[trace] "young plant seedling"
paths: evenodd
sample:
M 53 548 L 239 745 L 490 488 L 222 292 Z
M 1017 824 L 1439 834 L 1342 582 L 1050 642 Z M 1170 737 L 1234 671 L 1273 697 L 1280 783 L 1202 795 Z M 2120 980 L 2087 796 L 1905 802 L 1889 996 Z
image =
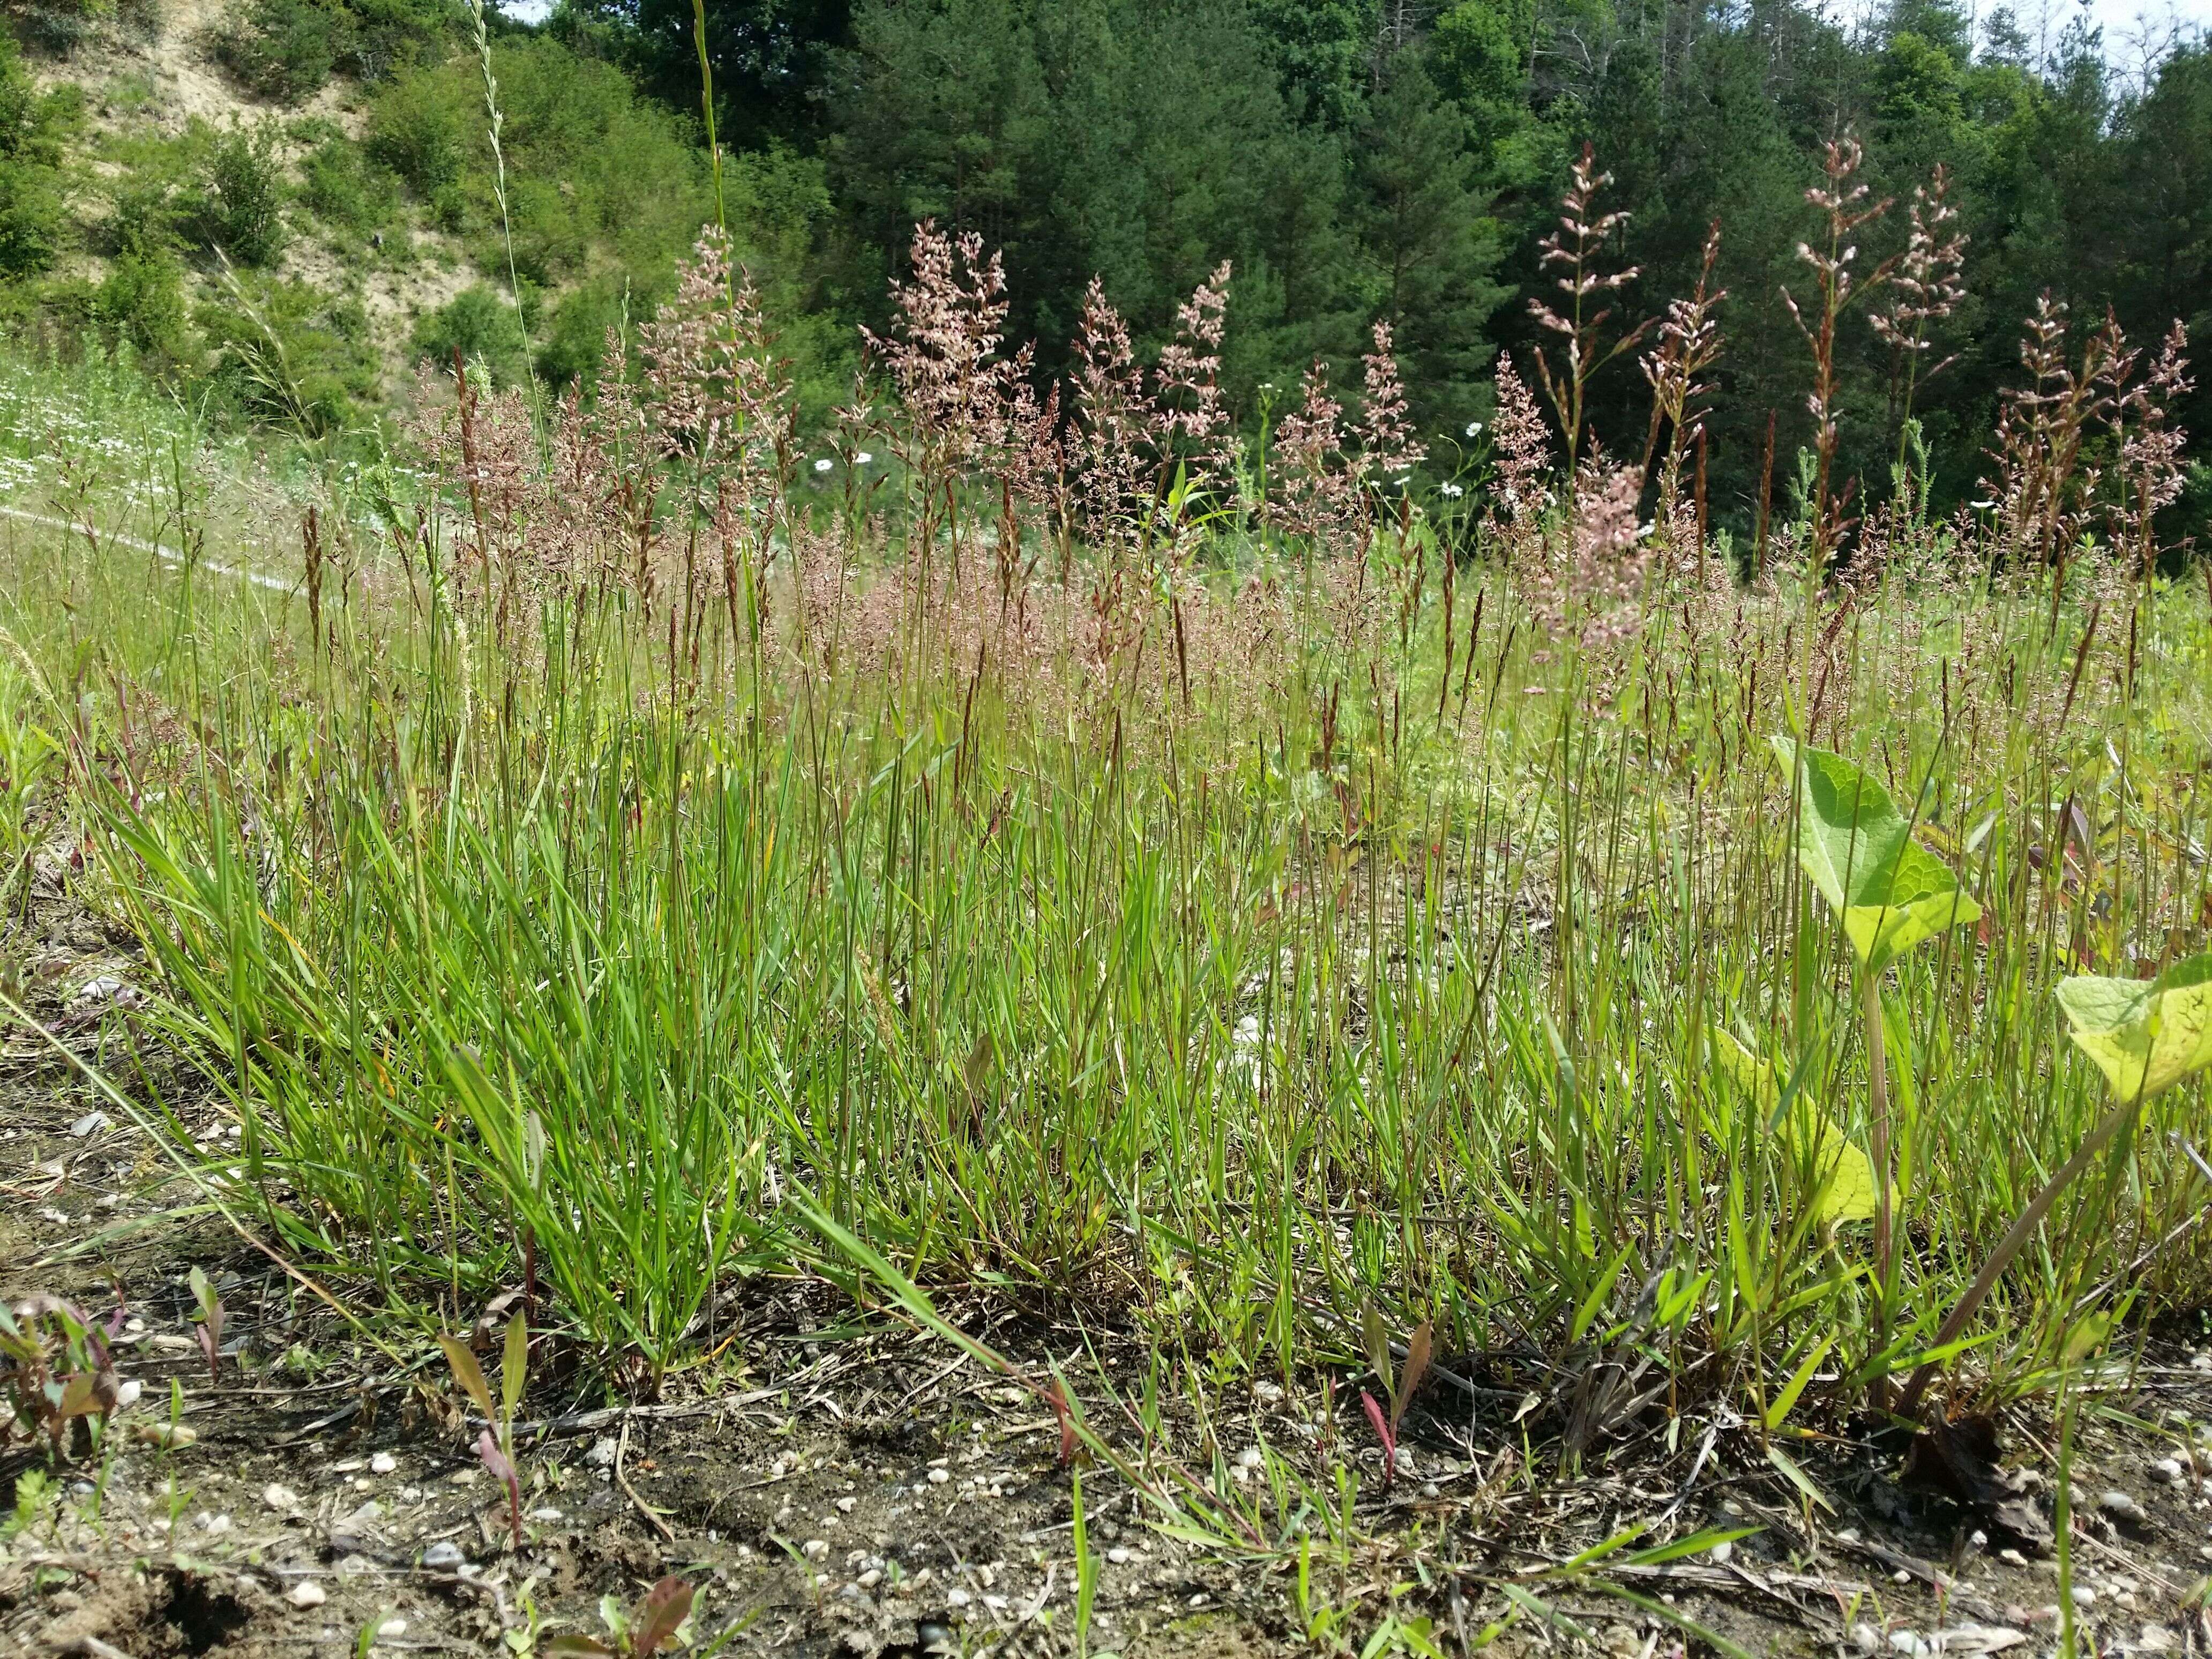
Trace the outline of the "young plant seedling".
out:
M 1798 862 L 1839 920 L 1856 959 L 1868 1052 L 1870 1152 L 1875 1176 L 1876 1352 L 1887 1346 L 1893 1257 L 1892 1188 L 1896 1177 L 1891 1150 L 1881 975 L 1893 962 L 1922 941 L 1980 917 L 1980 906 L 1963 891 L 1951 869 L 1912 839 L 1913 823 L 1875 778 L 1842 757 L 1776 736 L 1771 746 L 1796 798 Z
M 124 1310 L 119 1304 L 106 1332 L 61 1297 L 39 1294 L 9 1307 L 0 1304 L 0 1395 L 12 1409 L 12 1418 L 0 1426 L 0 1449 L 5 1449 L 18 1426 L 28 1436 L 33 1425 L 46 1430 L 53 1455 L 59 1455 L 64 1437 L 73 1426 L 96 1418 L 104 1422 L 116 1408 L 119 1386 L 106 1341 L 119 1330 Z M 80 1429 L 78 1450 L 88 1449 L 90 1436 Z
M 1430 1361 L 1432 1334 L 1431 1323 L 1424 1321 L 1409 1339 L 1403 1367 L 1393 1370 L 1385 1328 L 1379 1313 L 1370 1304 L 1364 1312 L 1363 1334 L 1367 1356 L 1377 1378 L 1388 1393 L 1390 1402 L 1388 1416 L 1370 1392 L 1362 1390 L 1363 1407 L 1385 1451 L 1384 1489 L 1387 1493 L 1395 1474 L 1398 1431 L 1405 1413 Z
M 1074 1632 L 1078 1659 L 1088 1659 L 1098 1577 L 1098 1559 L 1090 1548 L 1088 1521 L 1085 1510 L 1080 1471 L 1072 1474 L 1073 1510 L 1073 1546 L 1078 1581 Z
M 2066 1188 L 2121 1130 L 2131 1124 L 2146 1102 L 2212 1062 L 2212 952 L 2177 963 L 2148 981 L 2088 975 L 2069 977 L 2056 991 L 2073 1041 L 2103 1072 L 2116 1103 L 2015 1219 L 1939 1329 L 1932 1346 L 1940 1352 L 1958 1339 L 1985 1297 Z M 1911 1416 L 1938 1365 L 1932 1358 L 1917 1368 L 1899 1401 L 1899 1414 Z
M 211 1382 L 219 1382 L 219 1366 L 225 1311 L 222 1301 L 202 1270 L 197 1265 L 191 1269 L 188 1282 L 197 1306 L 194 1316 L 196 1338 L 210 1370 Z
M 613 1640 L 612 1644 L 580 1633 L 556 1638 L 544 1650 L 553 1659 L 600 1659 L 604 1656 L 623 1656 L 626 1659 L 647 1659 L 672 1640 L 691 1612 L 695 1591 L 683 1578 L 672 1575 L 659 1580 L 634 1607 L 625 1610 L 614 1595 L 603 1596 L 599 1611 Z
M 526 1316 L 519 1313 L 507 1323 L 504 1344 L 501 1400 L 495 1407 L 488 1383 L 472 1352 L 463 1340 L 442 1334 L 438 1339 L 459 1384 L 477 1405 L 487 1423 L 477 1439 L 476 1450 L 483 1467 L 502 1483 L 508 1498 L 511 1531 L 516 1548 L 522 1543 L 520 1476 L 514 1459 L 513 1439 L 514 1415 L 524 1391 L 527 1364 L 528 1331 Z

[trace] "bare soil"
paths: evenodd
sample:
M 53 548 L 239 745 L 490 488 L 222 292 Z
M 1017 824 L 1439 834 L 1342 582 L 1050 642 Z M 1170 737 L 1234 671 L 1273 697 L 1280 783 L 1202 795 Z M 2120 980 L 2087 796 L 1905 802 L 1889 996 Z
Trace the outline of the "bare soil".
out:
M 103 1099 L 44 1036 L 16 1024 L 0 1047 L 0 1295 L 55 1292 L 126 1316 L 118 1367 L 139 1389 L 94 1449 L 75 1456 L 15 1437 L 0 1453 L 0 1653 L 167 1656 L 517 1651 L 562 1630 L 602 1635 L 600 1598 L 631 1601 L 665 1572 L 699 1587 L 695 1632 L 741 1654 L 1077 1653 L 1071 1483 L 1056 1420 L 1036 1395 L 804 1275 L 736 1285 L 720 1305 L 732 1336 L 649 1403 L 610 1405 L 611 1379 L 575 1355 L 536 1355 L 519 1446 L 524 1526 L 514 1541 L 504 1490 L 480 1465 L 444 1362 L 414 1332 L 375 1330 L 400 1356 L 386 1354 L 204 1205 L 149 1129 Z M 1790 1443 L 1802 1486 L 1725 1413 L 1637 1424 L 1581 1477 L 1553 1479 L 1538 1417 L 1515 1422 L 1517 1382 L 1502 1361 L 1459 1358 L 1473 1394 L 1432 1383 L 1409 1422 L 1409 1461 L 1386 1492 L 1353 1376 L 1253 1382 L 1234 1390 L 1235 1417 L 1174 1425 L 1200 1476 L 1253 1492 L 1268 1477 L 1245 1466 L 1262 1439 L 1327 1495 L 1347 1462 L 1361 1472 L 1358 1546 L 1346 1562 L 1315 1562 L 1306 1610 L 1298 1610 L 1294 1554 L 1213 1550 L 1164 1534 L 1136 1496 L 1102 1470 L 1085 1480 L 1092 1550 L 1101 1557 L 1091 1653 L 1224 1655 L 1363 1645 L 1385 1616 L 1428 1620 L 1428 1641 L 1456 1653 L 1511 1613 L 1492 1652 L 1703 1652 L 1671 1614 L 1759 1654 L 2054 1652 L 2059 1574 L 1984 1515 L 1900 1484 L 1899 1448 L 1841 1438 Z M 2165 1340 L 2086 1412 L 2075 1458 L 2074 1584 L 2084 1653 L 2212 1652 L 2202 1583 L 2212 1551 L 2212 1356 Z M 32 1013 L 87 1061 L 128 1076 L 133 945 L 70 896 L 76 873 L 65 841 L 6 877 L 0 968 Z M 1760 1528 L 1731 1548 L 1562 1586 L 1545 1571 L 1638 1521 L 1654 1543 L 1711 1525 Z M 1086 1334 L 995 1305 L 947 1302 L 966 1328 L 1032 1368 L 1052 1358 L 1081 1374 Z M 2032 1507 L 2048 1516 L 2055 1437 L 2047 1416 L 2020 1411 L 2002 1425 Z M 192 1334 L 191 1267 L 215 1282 L 226 1311 L 222 1356 L 212 1376 Z M 1112 1370 L 1140 1359 L 1127 1340 L 1091 1330 Z M 230 1127 L 210 1110 L 190 1131 L 216 1152 Z M 1504 1584 L 1525 1584 L 1552 1615 L 1515 1607 Z M 1118 1420 L 1102 1387 L 1092 1420 Z

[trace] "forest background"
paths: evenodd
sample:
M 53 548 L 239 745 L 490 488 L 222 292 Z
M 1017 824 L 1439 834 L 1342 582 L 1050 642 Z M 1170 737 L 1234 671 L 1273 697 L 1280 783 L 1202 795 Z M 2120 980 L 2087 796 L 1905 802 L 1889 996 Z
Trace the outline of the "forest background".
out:
M 1865 183 L 1899 206 L 1863 230 L 1869 264 L 1904 247 L 1913 196 L 1942 169 L 1965 250 L 1960 292 L 1917 362 L 1859 323 L 1843 336 L 1838 475 L 1879 499 L 1900 452 L 1907 370 L 1939 513 L 1978 495 L 2002 386 L 2020 380 L 2021 325 L 2045 292 L 2147 343 L 2182 318 L 2201 357 L 2212 334 L 2212 51 L 2180 21 L 2113 38 L 2078 5 L 2037 15 L 1914 0 L 1854 16 L 1784 0 L 708 0 L 702 13 L 728 221 L 819 422 L 864 366 L 860 325 L 881 328 L 918 220 L 976 231 L 1006 256 L 1014 340 L 1035 338 L 1039 380 L 1061 373 L 1094 275 L 1152 355 L 1172 336 L 1176 306 L 1223 258 L 1234 262 L 1223 380 L 1248 429 L 1285 409 L 1316 357 L 1351 388 L 1373 323 L 1392 324 L 1413 412 L 1442 477 L 1479 456 L 1498 356 L 1535 343 L 1532 298 L 1557 298 L 1540 258 L 1572 161 L 1587 142 L 1611 176 L 1608 264 L 1639 273 L 1613 298 L 1624 327 L 1690 290 L 1717 221 L 1725 343 L 1707 424 L 1711 514 L 1724 526 L 1753 518 L 1772 441 L 1778 507 L 1811 435 L 1806 349 L 1784 293 L 1804 288 L 1822 141 L 1848 132 L 1866 145 Z M 538 23 L 426 0 L 14 0 L 0 51 L 0 323 L 23 351 L 118 354 L 225 418 L 340 446 L 373 441 L 409 393 L 408 361 L 472 356 L 507 382 L 589 386 L 610 329 L 649 314 L 715 200 L 690 0 L 564 0 Z M 1641 453 L 1649 392 L 1626 357 L 1593 382 L 1591 429 L 1625 459 Z M 204 62 L 228 99 L 165 107 L 157 40 Z M 2212 472 L 2199 463 L 2174 517 L 2185 535 L 2212 518 Z M 2212 375 L 2178 419 L 2212 432 Z M 495 154 L 486 108 L 486 54 L 501 118 Z

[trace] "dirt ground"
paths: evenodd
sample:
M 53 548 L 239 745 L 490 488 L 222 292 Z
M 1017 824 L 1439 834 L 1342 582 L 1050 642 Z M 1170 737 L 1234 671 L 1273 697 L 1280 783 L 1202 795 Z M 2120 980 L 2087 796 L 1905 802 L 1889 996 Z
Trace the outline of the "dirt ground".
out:
M 530 1651 L 561 1632 L 607 1636 L 600 1610 L 675 1572 L 699 1591 L 690 1634 L 739 1654 L 1078 1653 L 1072 1488 L 1053 1412 L 927 1334 L 856 1311 L 830 1285 L 796 1275 L 734 1289 L 735 1339 L 647 1405 L 613 1408 L 603 1376 L 537 1356 L 517 1437 L 523 1536 L 514 1542 L 505 1489 L 480 1463 L 445 1360 L 415 1338 L 386 1355 L 204 1206 L 146 1127 L 114 1109 L 35 1030 L 10 1024 L 0 1050 L 0 1295 L 59 1294 L 122 1324 L 115 1354 L 128 1403 L 82 1455 L 17 1435 L 0 1452 L 0 1653 L 167 1656 Z M 1336 1560 L 1317 1549 L 1302 1601 L 1294 1547 L 1223 1551 L 1168 1535 L 1131 1491 L 1099 1470 L 1085 1482 L 1091 1551 L 1099 1563 L 1091 1655 L 1358 1651 L 1392 1620 L 1403 1650 L 1471 1651 L 1504 1619 L 1491 1650 L 1661 1655 L 1705 1650 L 1685 1618 L 1754 1653 L 2051 1653 L 2059 1642 L 2057 1564 L 1984 1513 L 1900 1482 L 1894 1447 L 1797 1441 L 1787 1466 L 1726 1414 L 1641 1425 L 1577 1480 L 1529 1473 L 1511 1398 L 1471 1358 L 1424 1392 L 1407 1464 L 1386 1493 L 1353 1377 L 1253 1383 L 1207 1435 L 1183 1422 L 1193 1464 L 1233 1492 L 1264 1487 L 1261 1441 L 1328 1495 L 1346 1462 L 1361 1469 L 1357 1547 Z M 2075 1462 L 2074 1597 L 2083 1653 L 2212 1653 L 2203 1592 L 2212 1532 L 2212 1354 L 2167 1341 L 2086 1413 Z M 8 882 L 0 986 L 95 1064 L 126 1035 L 136 962 L 130 942 L 72 902 L 67 850 L 38 854 Z M 1639 1520 L 1651 1544 L 1714 1525 L 1759 1528 L 1729 1547 L 1562 1583 L 1559 1564 Z M 947 1311 L 1024 1364 L 1081 1360 L 1083 1336 L 978 1304 Z M 2002 1425 L 2015 1501 L 2048 1519 L 2055 1440 L 2049 1417 L 2023 1411 Z M 224 1304 L 221 1350 L 212 1376 L 192 1325 L 195 1266 Z M 232 1127 L 212 1115 L 190 1127 L 205 1151 L 220 1151 Z

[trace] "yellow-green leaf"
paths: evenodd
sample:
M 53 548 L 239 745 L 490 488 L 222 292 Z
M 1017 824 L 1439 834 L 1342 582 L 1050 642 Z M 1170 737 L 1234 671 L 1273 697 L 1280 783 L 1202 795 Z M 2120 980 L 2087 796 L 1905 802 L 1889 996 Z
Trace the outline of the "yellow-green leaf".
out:
M 2148 981 L 2088 975 L 2069 977 L 2057 987 L 2057 998 L 2068 1018 L 2071 1038 L 2102 1070 L 2116 1097 L 2123 1102 L 2150 1098 L 2212 1061 L 2212 952 L 2179 963 Z
M 1798 860 L 1842 922 L 1858 960 L 1877 971 L 1911 947 L 1947 929 L 1979 918 L 1979 906 L 1960 889 L 1951 869 L 1912 838 L 1912 824 L 1878 781 L 1846 758 L 1777 736 L 1771 744 L 1782 769 L 1798 793 Z
M 1791 1158 L 1808 1160 L 1815 1176 L 1809 1202 L 1816 1217 L 1825 1227 L 1871 1219 L 1876 1215 L 1878 1194 L 1871 1159 L 1801 1090 L 1782 1124 Z M 1771 1124 L 1781 1111 L 1781 1090 L 1771 1063 L 1753 1053 L 1726 1030 L 1715 1026 L 1709 1031 L 1717 1066 L 1753 1099 L 1763 1124 Z
M 526 1316 L 519 1311 L 509 1322 L 505 1335 L 501 1382 L 504 1416 L 511 1420 L 523 1393 L 527 1364 L 528 1335 Z
M 447 1357 L 456 1380 L 477 1406 L 487 1420 L 496 1420 L 496 1416 L 489 1389 L 476 1358 L 464 1342 L 449 1335 L 441 1334 L 437 1339 Z

